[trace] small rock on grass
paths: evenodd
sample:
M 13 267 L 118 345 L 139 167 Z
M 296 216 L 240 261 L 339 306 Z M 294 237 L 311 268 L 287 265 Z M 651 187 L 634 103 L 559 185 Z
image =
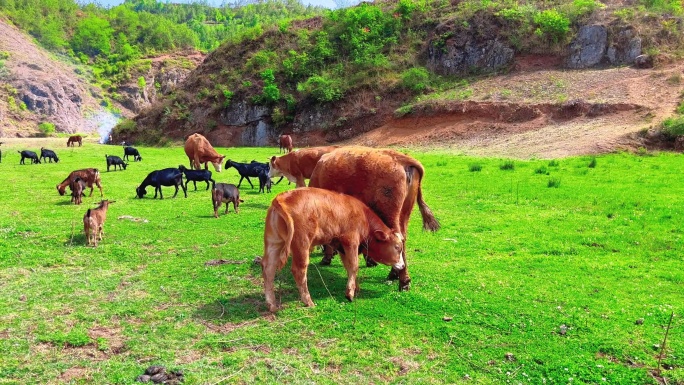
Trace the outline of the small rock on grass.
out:
M 444 320 L 442 321 L 449 322 L 453 320 L 453 317 L 444 316 L 442 319 Z
M 506 353 L 505 354 L 505 359 L 509 361 L 515 361 L 516 359 L 513 353 L 508 352 Z
M 636 320 L 635 323 L 637 325 L 643 325 L 644 321 L 644 318 L 640 318 Z

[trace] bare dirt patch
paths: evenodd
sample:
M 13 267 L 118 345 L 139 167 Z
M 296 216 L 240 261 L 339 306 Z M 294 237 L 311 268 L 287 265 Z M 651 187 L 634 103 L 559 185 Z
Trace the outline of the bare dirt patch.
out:
M 88 369 L 79 367 L 73 367 L 68 369 L 60 375 L 59 380 L 66 383 L 76 380 L 82 379 L 86 379 L 86 380 L 90 378 L 89 371 Z
M 106 340 L 107 347 L 107 352 L 114 354 L 118 354 L 122 353 L 125 349 L 125 339 L 122 334 L 122 328 L 118 327 L 94 327 L 88 331 L 89 337 L 95 341 L 102 339 Z

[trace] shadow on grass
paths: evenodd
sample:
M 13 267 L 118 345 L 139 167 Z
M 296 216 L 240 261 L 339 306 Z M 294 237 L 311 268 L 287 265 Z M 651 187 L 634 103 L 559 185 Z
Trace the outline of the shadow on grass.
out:
M 72 238 L 64 242 L 64 246 L 81 247 L 81 246 L 86 247 L 86 238 L 82 228 L 79 228 L 80 233 L 75 233 Z
M 250 263 L 249 269 L 251 277 L 260 277 L 254 279 L 255 291 L 234 296 L 225 296 L 217 298 L 213 301 L 199 307 L 194 314 L 195 318 L 220 326 L 225 324 L 225 327 L 259 319 L 269 314 L 265 301 L 261 277 L 261 265 Z M 345 298 L 347 279 L 346 271 L 339 261 L 329 266 L 319 266 L 321 257 L 320 253 L 313 253 L 308 269 L 308 287 L 312 298 L 314 302 L 332 299 L 335 303 L 345 303 L 349 301 Z M 276 298 L 279 303 L 287 307 L 298 306 L 304 306 L 300 300 L 299 293 L 290 270 L 291 264 L 289 260 L 287 265 L 276 275 L 275 286 Z M 391 291 L 396 289 L 395 285 L 378 287 L 377 282 L 373 286 L 368 283 L 376 278 L 368 278 L 362 271 L 369 268 L 364 266 L 359 269 L 358 283 L 361 288 L 355 300 L 364 300 L 384 297 Z

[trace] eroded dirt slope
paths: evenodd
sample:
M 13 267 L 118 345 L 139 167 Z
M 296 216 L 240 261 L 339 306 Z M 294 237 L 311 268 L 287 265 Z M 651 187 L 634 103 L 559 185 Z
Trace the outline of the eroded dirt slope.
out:
M 655 69 L 616 68 L 575 71 L 555 68 L 554 63 L 543 58 L 526 57 L 508 75 L 492 77 L 472 83 L 469 88 L 472 93 L 468 101 L 426 102 L 415 107 L 413 113 L 405 117 L 391 119 L 382 126 L 348 141 L 347 143 L 380 146 L 437 147 L 475 155 L 547 158 L 613 151 L 617 149 L 635 149 L 646 144 L 647 130 L 672 114 L 678 103 L 684 86 L 682 75 L 684 68 L 681 64 Z

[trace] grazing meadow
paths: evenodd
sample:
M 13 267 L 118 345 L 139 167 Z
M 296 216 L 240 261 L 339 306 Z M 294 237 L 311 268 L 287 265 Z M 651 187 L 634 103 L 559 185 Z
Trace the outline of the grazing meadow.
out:
M 183 370 L 186 384 L 316 383 L 501 384 L 684 384 L 684 156 L 670 153 L 613 154 L 550 160 L 522 160 L 478 158 L 443 152 L 405 150 L 424 164 L 423 196 L 443 227 L 435 233 L 422 232 L 419 212 L 413 211 L 407 245 L 412 290 L 399 293 L 397 283 L 385 281 L 389 267 L 359 268 L 360 293 L 352 304 L 345 300 L 346 272 L 337 257 L 330 266 L 318 266 L 322 254 L 316 249 L 307 275 L 315 308 L 303 307 L 288 266 L 277 275 L 276 291 L 283 308 L 274 315 L 268 313 L 264 301 L 260 266 L 253 261 L 262 254 L 265 212 L 275 194 L 295 187 L 284 180 L 267 195 L 242 182 L 240 212 L 213 217 L 210 193 L 203 182 L 172 199 L 173 188 L 163 187 L 164 199 L 135 198 L 135 189 L 151 170 L 189 164 L 182 147 L 140 148 L 142 162 L 129 162 L 128 170 L 107 172 L 104 154 L 123 156 L 123 148 L 85 141 L 83 147 L 67 148 L 63 139 L 8 140 L 2 147 L 0 198 L 0 384 L 130 384 L 152 364 Z M 117 201 L 109 207 L 104 239 L 97 248 L 85 247 L 82 216 L 100 200 L 98 189 L 79 206 L 70 203 L 70 196 L 59 196 L 55 188 L 73 169 L 99 167 L 106 199 Z M 279 152 L 276 148 L 216 148 L 235 162 L 263 161 Z M 19 165 L 19 149 L 38 151 L 41 145 L 56 151 L 61 161 L 56 164 Z M 212 175 L 216 181 L 237 184 L 239 176 L 233 168 Z

